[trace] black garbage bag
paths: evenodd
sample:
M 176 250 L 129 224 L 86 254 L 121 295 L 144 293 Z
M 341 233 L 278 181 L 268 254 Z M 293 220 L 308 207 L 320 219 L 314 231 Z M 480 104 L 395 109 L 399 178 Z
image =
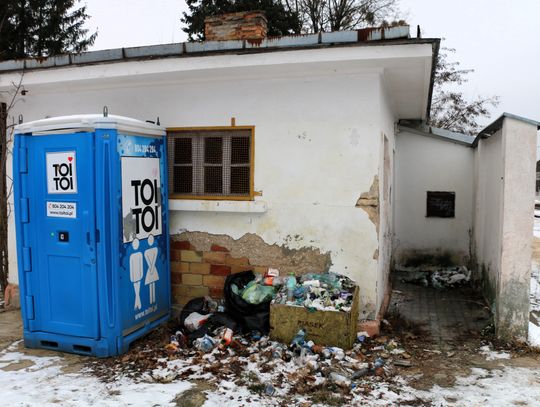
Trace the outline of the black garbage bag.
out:
M 181 312 L 179 316 L 179 320 L 178 320 L 180 327 L 184 328 L 184 323 L 187 317 L 192 313 L 196 312 L 202 315 L 207 314 L 211 312 L 209 303 L 205 297 L 200 297 L 191 300 L 185 305 Z
M 224 294 L 227 313 L 238 322 L 240 330 L 244 333 L 248 333 L 254 331 L 259 331 L 263 334 L 268 334 L 270 327 L 269 321 L 270 317 L 270 306 L 271 300 L 258 304 L 250 304 L 232 291 L 232 284 L 236 285 L 241 291 L 249 282 L 255 279 L 254 271 L 246 271 L 240 273 L 229 275 L 225 281 L 224 290 Z
M 218 328 L 223 327 L 230 328 L 236 334 L 238 327 L 237 321 L 230 316 L 224 312 L 216 312 L 210 316 L 203 326 L 193 332 L 189 333 L 187 337 L 190 342 L 202 337 L 206 334 L 210 334 Z

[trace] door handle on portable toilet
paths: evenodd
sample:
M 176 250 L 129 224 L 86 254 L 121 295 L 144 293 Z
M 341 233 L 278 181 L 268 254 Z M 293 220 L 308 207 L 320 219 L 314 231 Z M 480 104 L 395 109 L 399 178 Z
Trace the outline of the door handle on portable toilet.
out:
M 83 239 L 85 240 L 86 245 L 85 262 L 92 265 L 96 263 L 95 250 L 95 229 L 93 226 L 93 220 L 90 219 L 89 213 L 86 209 L 83 213 L 83 219 L 82 217 L 83 225 L 83 231 L 84 235 Z

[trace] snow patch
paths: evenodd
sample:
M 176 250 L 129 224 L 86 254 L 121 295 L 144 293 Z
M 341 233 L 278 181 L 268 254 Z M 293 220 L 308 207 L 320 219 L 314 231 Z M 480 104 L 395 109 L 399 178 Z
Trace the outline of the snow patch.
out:
M 489 346 L 490 345 L 486 345 L 479 348 L 480 352 L 486 356 L 486 360 L 489 361 L 501 359 L 510 359 L 511 357 L 510 353 L 505 352 L 501 352 L 492 350 Z

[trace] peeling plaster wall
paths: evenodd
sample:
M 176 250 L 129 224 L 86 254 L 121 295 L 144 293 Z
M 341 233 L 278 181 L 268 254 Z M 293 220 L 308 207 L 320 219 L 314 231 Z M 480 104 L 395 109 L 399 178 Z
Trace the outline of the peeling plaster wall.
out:
M 163 79 L 150 77 L 121 84 L 104 82 L 28 89 L 29 93 L 16 106 L 14 115 L 23 114 L 26 121 L 52 116 L 94 112 L 100 112 L 103 105 L 107 105 L 110 113 L 144 119 L 159 116 L 163 126 L 170 127 L 227 125 L 235 116 L 237 125 L 255 125 L 255 190 L 263 193 L 255 199 L 267 202 L 268 209 L 266 213 L 191 211 L 171 211 L 171 235 L 187 232 L 203 232 L 240 239 L 247 234 L 257 235 L 265 244 L 282 246 L 292 250 L 310 248 L 329 255 L 330 261 L 329 270 L 348 275 L 360 284 L 363 317 L 374 317 L 378 302 L 376 287 L 380 272 L 375 254 L 378 249 L 377 230 L 365 211 L 354 206 L 362 192 L 369 191 L 375 175 L 379 174 L 381 136 L 380 71 L 375 69 L 356 70 L 354 74 L 340 71 L 336 66 L 306 65 L 303 75 L 289 75 L 285 69 L 279 72 L 265 71 L 263 75 L 248 71 L 222 77 L 219 73 L 207 72 L 196 78 Z M 9 278 L 16 279 L 14 271 Z
M 448 252 L 456 263 L 468 264 L 470 248 L 470 232 L 473 226 L 473 204 L 474 153 L 471 147 L 407 132 L 401 132 L 397 135 L 396 160 L 396 177 L 395 228 L 396 232 L 395 251 L 396 262 L 401 265 L 414 255 L 425 254 L 439 255 Z M 456 193 L 455 218 L 426 218 L 426 203 L 427 191 L 452 191 Z

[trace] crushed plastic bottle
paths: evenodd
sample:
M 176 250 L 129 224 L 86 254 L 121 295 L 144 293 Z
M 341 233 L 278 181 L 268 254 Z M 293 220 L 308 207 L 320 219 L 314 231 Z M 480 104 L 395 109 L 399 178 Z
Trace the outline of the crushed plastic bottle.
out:
M 304 329 L 300 329 L 291 342 L 291 349 L 300 348 L 305 344 L 305 340 L 306 332 Z
M 343 349 L 336 347 L 330 347 L 326 349 L 328 349 L 333 357 L 334 358 L 337 360 L 342 360 L 345 358 L 345 354 L 343 350 Z
M 351 380 L 340 374 L 335 372 L 332 372 L 329 377 L 332 382 L 341 387 L 350 387 L 351 385 Z
M 352 380 L 355 380 L 359 378 L 367 375 L 370 373 L 370 369 L 368 367 L 364 367 L 354 372 L 351 377 Z
M 375 369 L 376 368 L 383 367 L 385 364 L 385 360 L 379 357 L 377 357 L 373 365 Z
M 205 353 L 210 352 L 215 346 L 216 345 L 214 339 L 207 335 L 205 335 L 201 338 L 199 338 L 195 340 L 193 345 L 195 349 L 196 349 Z
M 297 283 L 294 273 L 290 273 L 289 277 L 288 277 L 286 286 L 287 288 L 287 301 L 293 301 L 294 297 L 294 291 L 296 287 Z
M 271 384 L 267 384 L 265 387 L 264 391 L 266 395 L 271 396 L 272 396 L 276 393 L 276 389 Z

